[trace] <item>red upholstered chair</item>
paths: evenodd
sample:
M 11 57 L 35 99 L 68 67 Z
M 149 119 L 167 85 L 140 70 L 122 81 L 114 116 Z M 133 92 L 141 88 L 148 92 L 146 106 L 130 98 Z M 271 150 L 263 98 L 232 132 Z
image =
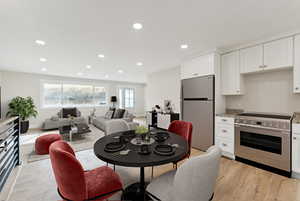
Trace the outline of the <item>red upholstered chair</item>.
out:
M 74 152 L 70 145 L 63 141 L 58 141 L 51 144 L 50 149 L 50 157 L 56 181 L 58 187 L 58 191 L 61 197 L 65 200 L 77 201 L 96 200 L 98 201 L 106 199 L 111 196 L 115 193 L 122 190 L 122 183 L 119 176 L 112 169 L 108 167 L 104 166 L 88 171 L 84 171 L 79 161 L 77 160 Z
M 48 135 L 43 135 L 37 138 L 35 142 L 35 152 L 40 155 L 49 154 L 49 148 L 52 143 L 59 140 L 62 140 L 62 138 L 60 134 L 46 134 Z
M 174 120 L 169 126 L 168 131 L 175 133 L 183 137 L 188 143 L 189 147 L 189 151 L 185 158 L 190 156 L 191 150 L 192 134 L 193 126 L 191 122 L 182 121 L 178 120 Z
M 175 120 L 174 122 L 173 120 L 169 126 L 168 131 L 169 131 L 178 135 L 182 136 L 188 143 L 189 149 L 187 155 L 182 158 L 181 160 L 182 160 L 189 157 L 191 152 L 192 133 L 193 127 L 193 126 L 191 122 L 188 122 L 179 120 Z M 177 167 L 177 162 L 180 162 L 178 161 L 173 163 L 173 168 L 175 164 L 176 169 Z M 152 173 L 151 177 L 153 178 L 154 167 L 152 167 Z

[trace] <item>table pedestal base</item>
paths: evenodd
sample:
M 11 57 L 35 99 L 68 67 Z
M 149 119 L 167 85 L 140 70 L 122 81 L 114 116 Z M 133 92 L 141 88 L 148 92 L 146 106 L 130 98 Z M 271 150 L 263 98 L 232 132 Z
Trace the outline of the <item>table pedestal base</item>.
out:
M 141 184 L 139 183 L 135 183 L 125 188 L 125 189 L 122 195 L 122 201 L 152 201 L 152 200 L 148 194 L 147 196 L 147 192 L 144 192 L 145 187 L 141 186 Z M 145 195 L 145 199 L 144 197 Z

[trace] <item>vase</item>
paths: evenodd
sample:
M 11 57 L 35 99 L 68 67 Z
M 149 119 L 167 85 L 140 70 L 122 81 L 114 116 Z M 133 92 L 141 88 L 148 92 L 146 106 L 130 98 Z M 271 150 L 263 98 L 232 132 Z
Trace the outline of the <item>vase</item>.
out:
M 27 132 L 29 128 L 29 120 L 25 120 L 27 121 L 21 121 L 20 129 L 20 133 L 23 134 Z

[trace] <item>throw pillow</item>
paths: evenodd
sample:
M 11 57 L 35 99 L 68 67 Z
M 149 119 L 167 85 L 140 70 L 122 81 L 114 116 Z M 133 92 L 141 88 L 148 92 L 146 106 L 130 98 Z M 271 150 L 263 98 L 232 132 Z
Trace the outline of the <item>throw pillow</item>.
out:
M 70 116 L 68 115 L 75 117 L 77 117 L 77 108 L 75 107 L 73 108 L 63 108 L 62 110 L 63 118 L 67 118 Z
M 104 117 L 106 119 L 112 119 L 113 115 L 114 112 L 110 110 L 108 111 L 107 111 Z
M 114 114 L 113 118 L 116 119 L 123 118 L 123 117 L 125 110 L 123 109 L 117 109 Z

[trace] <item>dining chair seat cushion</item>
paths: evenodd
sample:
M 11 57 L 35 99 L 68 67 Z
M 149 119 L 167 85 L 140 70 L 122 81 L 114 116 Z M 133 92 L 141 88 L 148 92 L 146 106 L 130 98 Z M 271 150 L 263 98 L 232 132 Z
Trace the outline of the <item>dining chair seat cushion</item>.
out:
M 46 134 L 48 135 L 43 135 L 37 138 L 35 142 L 35 150 L 36 154 L 42 155 L 47 154 L 49 154 L 49 148 L 52 143 L 59 140 L 62 140 L 62 138 L 60 134 Z
M 89 198 L 93 198 L 105 193 L 109 192 L 118 191 L 122 189 L 122 185 L 120 177 L 110 168 L 106 166 L 102 166 L 89 171 L 85 171 L 85 179 L 87 187 L 88 192 L 88 196 Z M 96 199 L 98 200 L 102 200 L 107 198 L 111 196 L 111 194 L 108 195 L 103 197 L 100 198 L 102 199 Z
M 172 196 L 173 183 L 176 170 L 172 170 L 158 177 L 154 178 L 151 182 L 147 187 L 147 191 L 159 198 L 160 200 L 165 201 L 171 201 L 172 199 L 171 194 Z

